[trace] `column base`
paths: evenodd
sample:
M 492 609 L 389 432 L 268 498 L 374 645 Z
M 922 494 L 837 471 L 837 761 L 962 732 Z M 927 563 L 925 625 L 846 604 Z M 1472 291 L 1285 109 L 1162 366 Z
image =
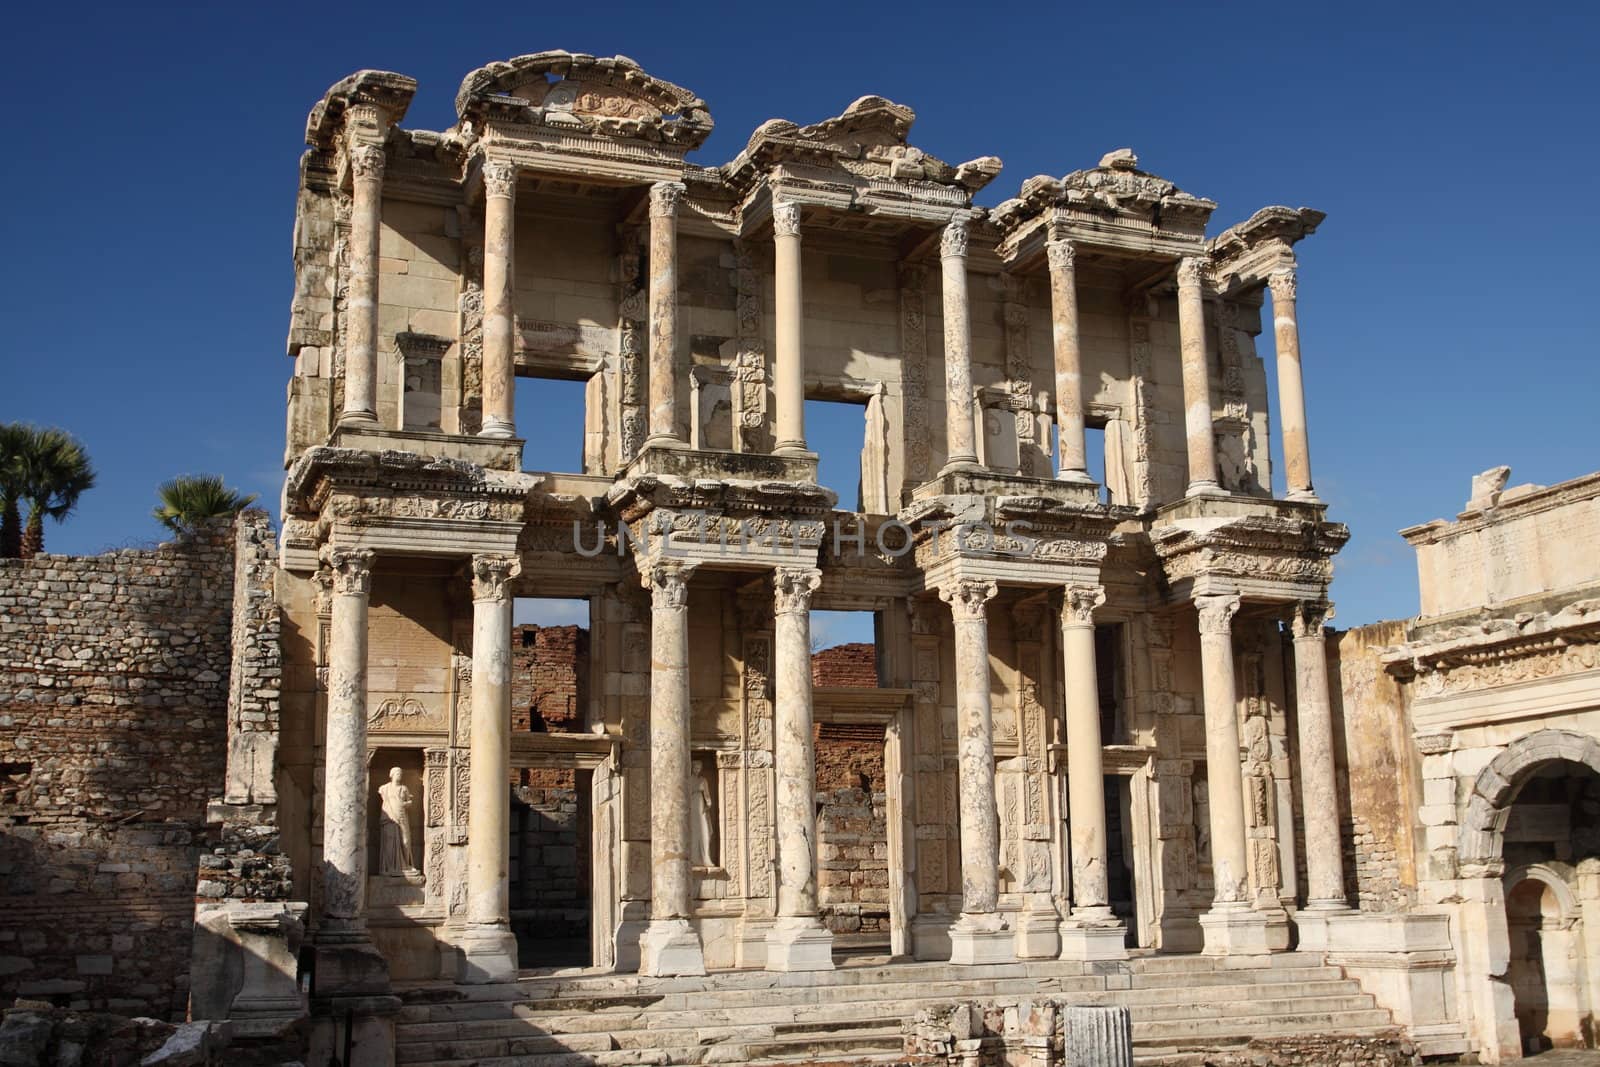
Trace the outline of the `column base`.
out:
M 506 925 L 495 924 L 466 927 L 458 941 L 462 957 L 456 980 L 458 984 L 491 984 L 515 981 L 518 971 L 516 938 Z
M 1293 917 L 1297 935 L 1297 951 L 1328 951 L 1332 946 L 1331 926 L 1343 918 L 1358 914 L 1343 902 L 1330 902 L 1311 901 Z
M 1215 481 L 1196 481 L 1189 483 L 1185 493 L 1185 497 L 1230 497 L 1232 494 L 1222 488 Z
M 491 416 L 485 416 L 478 437 L 508 439 L 516 436 L 514 423 Z
M 949 461 L 937 472 L 936 479 L 942 479 L 956 473 L 975 472 L 983 470 L 976 458 L 958 457 Z
M 1244 956 L 1265 955 L 1271 952 L 1272 933 L 1267 916 L 1244 903 L 1217 904 L 1198 919 L 1204 934 L 1203 954 L 1211 956 Z
M 998 913 L 963 913 L 950 930 L 951 954 L 950 963 L 956 965 L 977 965 L 1016 962 L 1015 936 Z
M 775 921 L 766 938 L 765 970 L 786 972 L 831 970 L 834 966 L 832 955 L 833 934 L 814 917 L 780 917 Z
M 1059 935 L 1061 942 L 1060 959 L 1084 961 L 1119 960 L 1128 958 L 1129 954 L 1126 945 L 1127 930 L 1123 922 L 1114 918 L 1106 919 L 1097 917 L 1092 919 L 1070 918 L 1061 924 Z
M 678 976 L 702 976 L 706 974 L 703 950 L 699 935 L 685 918 L 650 920 L 639 941 L 640 953 L 639 974 L 647 976 L 657 977 Z
M 1015 954 L 1020 959 L 1052 959 L 1057 957 L 1060 950 L 1060 941 L 1058 931 L 1060 919 L 1053 907 L 1049 909 L 1024 909 L 1017 920 L 1015 938 Z
M 337 421 L 336 428 L 341 429 L 369 430 L 381 428 L 375 413 L 370 411 L 353 411 L 342 413 Z
M 328 932 L 319 937 L 313 949 L 313 995 L 320 998 L 332 996 L 382 996 L 391 992 L 388 962 L 362 931 Z
M 1287 491 L 1285 499 L 1292 501 L 1317 504 L 1322 503 L 1320 499 L 1311 488 L 1301 490 L 1299 489 Z
M 1070 483 L 1089 485 L 1097 485 L 1092 476 L 1085 469 L 1061 469 L 1057 476 L 1057 480 Z

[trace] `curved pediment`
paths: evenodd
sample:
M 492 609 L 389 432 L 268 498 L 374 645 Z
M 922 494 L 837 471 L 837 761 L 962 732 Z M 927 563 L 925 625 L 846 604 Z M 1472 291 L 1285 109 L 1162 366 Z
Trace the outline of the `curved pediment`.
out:
M 648 75 L 635 61 L 623 56 L 604 58 L 556 50 L 525 55 L 479 68 L 465 77 L 455 99 L 459 122 L 480 125 L 500 118 L 513 123 L 551 127 L 612 137 L 666 142 L 688 150 L 701 145 L 714 125 L 705 102 L 686 89 Z

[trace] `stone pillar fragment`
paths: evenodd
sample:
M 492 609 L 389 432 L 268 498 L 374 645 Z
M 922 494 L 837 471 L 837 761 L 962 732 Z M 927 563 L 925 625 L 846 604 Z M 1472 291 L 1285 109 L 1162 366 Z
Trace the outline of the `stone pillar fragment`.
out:
M 1177 271 L 1181 358 L 1189 480 L 1187 492 L 1191 495 L 1218 492 L 1216 453 L 1212 420 L 1211 391 L 1206 350 L 1204 305 L 1202 294 L 1202 259 L 1192 257 L 1181 259 Z
M 939 589 L 940 598 L 950 605 L 954 616 L 958 729 L 960 837 L 962 880 L 962 914 L 950 930 L 953 964 L 982 964 L 1015 960 L 1013 940 L 998 910 L 998 878 L 999 850 L 986 604 L 998 594 L 994 581 L 961 579 Z
M 1324 623 L 1332 613 L 1332 604 L 1310 601 L 1297 603 L 1292 621 L 1296 695 L 1296 712 L 1308 884 L 1307 911 L 1338 911 L 1346 909 L 1331 705 L 1329 694 Z
M 970 218 L 964 213 L 954 217 L 945 227 L 941 239 L 941 256 L 947 422 L 947 455 L 945 470 L 977 467 L 975 408 L 971 362 L 971 337 L 967 269 Z
M 1259 954 L 1268 952 L 1266 918 L 1252 909 L 1250 899 L 1241 761 L 1231 622 L 1240 605 L 1239 595 L 1210 595 L 1195 597 L 1199 620 L 1214 894 L 1212 908 L 1201 917 L 1206 955 Z
M 775 452 L 797 454 L 806 452 L 804 424 L 804 315 L 802 288 L 801 205 L 791 202 L 777 202 L 773 207 L 775 254 L 774 266 L 776 435 Z
M 1093 1006 L 1065 1004 L 1060 1006 L 1063 1041 L 1063 1061 L 1073 1067 L 1133 1067 L 1134 1059 L 1131 1025 L 1131 1010 L 1124 1006 Z
M 361 144 L 350 148 L 352 187 L 349 248 L 350 277 L 347 301 L 344 397 L 339 426 L 371 428 L 377 426 L 376 399 L 379 243 L 385 156 L 382 146 Z
M 690 795 L 690 752 L 691 700 L 688 655 L 688 585 L 693 566 L 673 563 L 653 566 L 648 574 L 652 595 L 650 745 L 652 890 L 650 920 L 640 939 L 640 973 L 648 976 L 703 975 L 706 971 L 700 934 L 691 926 Z
M 323 552 L 332 580 L 323 800 L 323 894 L 315 982 L 318 995 L 386 992 L 389 986 L 387 964 L 370 941 L 366 926 L 366 894 L 368 858 L 367 673 L 368 645 L 368 610 L 373 552 L 333 547 Z
M 1062 959 L 1125 959 L 1125 926 L 1114 916 L 1109 905 L 1108 856 L 1099 693 L 1096 672 L 1093 612 L 1106 598 L 1100 586 L 1070 586 L 1065 590 L 1061 618 L 1065 689 L 1068 780 L 1067 785 L 1070 832 L 1072 907 L 1069 917 L 1062 925 Z
M 777 919 L 767 938 L 766 969 L 775 971 L 832 970 L 832 934 L 820 923 L 818 903 L 815 776 L 809 610 L 810 598 L 821 582 L 821 572 L 815 568 L 779 567 L 774 576 L 776 696 L 775 721 L 775 757 L 777 792 L 775 809 L 779 880 Z
M 1075 248 L 1069 240 L 1052 240 L 1047 245 L 1051 298 L 1059 456 L 1058 475 L 1062 480 L 1088 483 L 1093 481 L 1088 472 L 1085 437 L 1085 414 L 1081 367 L 1080 334 L 1075 272 Z
M 509 770 L 512 601 L 510 583 L 521 570 L 517 557 L 478 555 L 472 559 L 473 617 L 469 809 L 467 875 L 467 925 L 459 941 L 464 956 L 457 980 L 467 984 L 510 981 L 517 976 L 517 951 L 509 915 Z
M 516 434 L 514 410 L 515 390 L 514 228 L 517 169 L 513 163 L 487 160 L 483 167 L 485 198 L 483 354 L 482 358 L 483 414 L 481 437 L 512 438 Z
M 686 187 L 680 182 L 656 182 L 650 189 L 650 233 L 649 324 L 650 334 L 648 391 L 649 401 L 647 444 L 680 444 L 675 400 L 678 383 L 677 353 L 679 348 L 676 219 L 677 206 Z
M 1269 288 L 1273 310 L 1279 402 L 1279 415 L 1285 464 L 1288 499 L 1315 501 L 1310 464 L 1296 307 L 1297 284 L 1295 270 L 1286 267 L 1269 275 Z

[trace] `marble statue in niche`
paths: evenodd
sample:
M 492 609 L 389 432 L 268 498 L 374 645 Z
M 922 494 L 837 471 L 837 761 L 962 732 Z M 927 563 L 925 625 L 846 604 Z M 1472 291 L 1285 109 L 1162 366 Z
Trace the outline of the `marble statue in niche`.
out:
M 715 855 L 715 807 L 713 786 L 708 773 L 707 760 L 697 757 L 691 763 L 691 810 L 690 815 L 691 861 L 694 866 L 708 868 L 717 866 Z
M 388 781 L 378 789 L 381 801 L 380 828 L 379 874 L 404 877 L 418 873 L 415 863 L 410 811 L 414 804 L 414 797 L 411 790 L 402 782 L 403 773 L 401 767 L 391 767 Z

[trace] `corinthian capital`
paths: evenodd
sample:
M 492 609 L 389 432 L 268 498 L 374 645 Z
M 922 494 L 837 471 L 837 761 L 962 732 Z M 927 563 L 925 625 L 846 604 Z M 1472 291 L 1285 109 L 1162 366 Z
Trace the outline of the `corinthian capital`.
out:
M 983 621 L 987 603 L 997 595 L 998 587 L 994 581 L 968 578 L 959 580 L 951 584 L 939 587 L 938 591 L 940 598 L 950 605 L 954 619 L 958 622 L 965 621 Z
M 1070 241 L 1063 239 L 1049 241 L 1046 246 L 1048 265 L 1051 271 L 1069 271 L 1075 268 L 1075 247 Z
M 650 213 L 652 217 L 670 218 L 676 214 L 678 205 L 686 189 L 684 183 L 663 181 L 655 183 L 650 187 Z
M 954 257 L 964 257 L 968 254 L 970 217 L 964 213 L 957 213 L 944 228 L 941 238 L 941 256 L 945 258 Z
M 1199 617 L 1199 630 L 1203 634 L 1228 635 L 1231 631 L 1231 620 L 1240 607 L 1241 599 L 1237 594 L 1209 594 L 1196 597 L 1195 602 Z
M 773 203 L 773 221 L 775 235 L 779 237 L 800 237 L 801 205 L 795 202 L 783 201 Z
M 1295 269 L 1291 267 L 1285 267 L 1274 271 L 1269 276 L 1268 283 L 1274 301 L 1285 300 L 1292 301 L 1296 299 L 1297 293 L 1297 275 Z
M 513 196 L 517 178 L 518 169 L 514 163 L 500 160 L 487 160 L 483 166 L 483 175 L 486 196 L 508 198 Z
M 1322 639 L 1326 622 L 1334 616 L 1334 605 L 1327 601 L 1301 601 L 1296 603 L 1290 625 L 1295 639 L 1307 638 Z
M 651 567 L 646 578 L 652 594 L 652 609 L 659 611 L 687 607 L 688 583 L 694 569 L 693 565 L 673 562 L 657 564 Z
M 520 557 L 482 554 L 472 557 L 472 591 L 474 601 L 501 600 L 510 597 L 509 583 L 521 573 Z
M 382 179 L 384 175 L 386 159 L 383 148 L 372 145 L 358 145 L 350 148 L 350 159 L 353 176 L 358 179 Z
M 775 615 L 808 613 L 812 595 L 821 583 L 821 572 L 818 568 L 795 567 L 778 567 L 774 573 L 774 588 L 775 592 L 774 607 Z
M 1065 587 L 1062 611 L 1062 624 L 1064 628 L 1072 627 L 1093 626 L 1093 612 L 1106 601 L 1105 588 L 1097 585 L 1070 585 Z
M 1185 257 L 1179 261 L 1176 274 L 1179 287 L 1199 287 L 1202 283 L 1203 274 L 1205 266 L 1205 260 L 1200 257 Z
M 322 557 L 331 578 L 334 595 L 366 595 L 370 594 L 371 570 L 375 556 L 372 550 L 327 546 L 322 550 Z

